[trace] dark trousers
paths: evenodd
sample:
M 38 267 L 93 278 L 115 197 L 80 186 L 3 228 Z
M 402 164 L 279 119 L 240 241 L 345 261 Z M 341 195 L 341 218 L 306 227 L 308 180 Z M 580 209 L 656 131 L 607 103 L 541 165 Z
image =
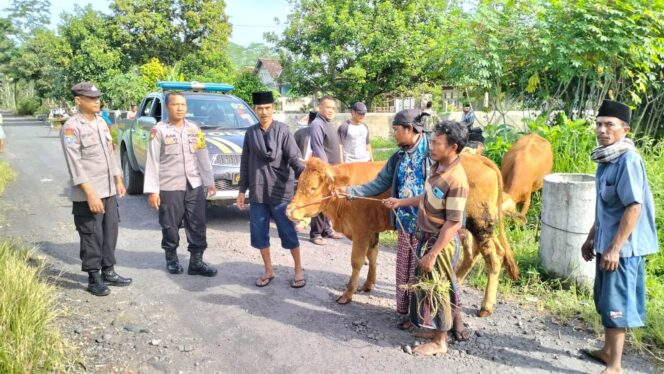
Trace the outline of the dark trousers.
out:
M 82 261 L 82 270 L 87 272 L 109 267 L 114 266 L 116 262 L 114 253 L 116 248 L 118 232 L 119 218 L 118 204 L 115 196 L 106 197 L 101 199 L 104 206 L 105 213 L 101 214 L 94 214 L 90 210 L 87 202 L 74 202 L 72 210 L 74 217 L 74 222 L 80 238 L 80 257 Z
M 193 253 L 202 252 L 207 248 L 206 235 L 206 217 L 205 212 L 206 202 L 204 188 L 201 186 L 192 189 L 188 183 L 186 191 L 160 191 L 161 204 L 159 210 L 159 222 L 162 228 L 162 248 L 167 251 L 175 251 L 179 245 L 179 228 L 183 220 L 188 243 L 188 251 Z
M 310 238 L 321 237 L 326 237 L 331 235 L 333 231 L 329 221 L 327 217 L 326 218 L 322 212 L 317 217 L 312 218 L 310 226 L 311 227 L 310 234 Z

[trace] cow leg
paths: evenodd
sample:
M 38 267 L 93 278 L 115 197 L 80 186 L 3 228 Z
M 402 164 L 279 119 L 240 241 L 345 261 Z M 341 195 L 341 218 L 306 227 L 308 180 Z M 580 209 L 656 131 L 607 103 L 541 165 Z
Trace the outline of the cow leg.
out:
M 465 230 L 462 241 L 462 260 L 456 270 L 457 279 L 459 286 L 464 282 L 465 278 L 473 267 L 479 258 L 480 254 L 479 247 L 477 242 L 469 231 Z
M 480 317 L 486 317 L 492 314 L 496 301 L 498 282 L 502 262 L 502 258 L 497 254 L 497 239 L 491 237 L 482 244 L 482 254 L 485 260 L 488 279 L 484 297 L 481 308 L 477 315 Z
M 376 272 L 378 249 L 378 233 L 374 233 L 372 238 L 370 242 L 367 254 L 367 258 L 369 262 L 369 267 L 366 280 L 364 284 L 361 289 L 365 292 L 370 292 L 373 288 L 376 282 Z
M 351 302 L 353 294 L 357 287 L 360 270 L 364 264 L 364 259 L 366 258 L 370 239 L 367 235 L 357 236 L 352 243 L 351 261 L 352 269 L 352 274 L 346 289 L 341 296 L 336 299 L 339 304 L 346 304 Z
M 532 192 L 530 193 L 528 193 L 520 211 L 520 215 L 521 215 L 525 223 L 527 211 L 528 211 L 531 202 L 531 198 Z

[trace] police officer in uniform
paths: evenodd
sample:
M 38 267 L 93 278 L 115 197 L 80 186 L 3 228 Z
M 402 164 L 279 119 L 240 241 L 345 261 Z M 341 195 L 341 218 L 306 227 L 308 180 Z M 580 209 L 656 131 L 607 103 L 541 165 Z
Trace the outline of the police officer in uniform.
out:
M 149 194 L 149 205 L 159 211 L 159 222 L 162 228 L 162 247 L 165 251 L 167 270 L 172 274 L 180 274 L 184 271 L 179 261 L 176 250 L 179 244 L 179 227 L 183 220 L 187 238 L 190 255 L 188 274 L 212 277 L 217 275 L 217 270 L 201 260 L 207 246 L 206 237 L 206 218 L 205 213 L 206 199 L 204 185 L 208 188 L 208 197 L 216 194 L 209 156 L 205 143 L 203 132 L 193 123 L 185 120 L 187 109 L 186 98 L 180 93 L 174 92 L 166 95 L 167 119 L 156 124 L 151 131 L 144 180 L 144 192 Z
M 80 255 L 82 262 L 82 270 L 89 273 L 88 291 L 97 296 L 106 296 L 111 292 L 106 284 L 117 286 L 129 286 L 133 279 L 120 276 L 113 270 L 116 262 L 114 253 L 117 241 L 119 216 L 116 194 L 123 198 L 126 190 L 121 177 L 122 173 L 115 160 L 112 145 L 112 138 L 107 125 L 99 115 L 101 93 L 92 83 L 82 82 L 73 86 L 72 93 L 79 112 L 66 121 L 61 131 L 61 142 L 72 183 L 71 195 L 73 202 L 73 212 L 75 225 L 80 237 Z

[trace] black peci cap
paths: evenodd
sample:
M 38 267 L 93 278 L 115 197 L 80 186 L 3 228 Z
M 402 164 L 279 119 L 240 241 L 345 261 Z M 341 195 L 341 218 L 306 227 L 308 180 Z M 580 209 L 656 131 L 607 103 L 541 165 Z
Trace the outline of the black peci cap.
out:
M 264 91 L 262 92 L 256 92 L 252 93 L 252 100 L 254 105 L 274 104 L 273 92 L 269 91 Z
M 626 105 L 622 103 L 616 101 L 604 100 L 598 111 L 597 117 L 603 117 L 601 116 L 610 117 L 614 117 L 620 119 L 629 125 L 631 118 L 631 109 Z

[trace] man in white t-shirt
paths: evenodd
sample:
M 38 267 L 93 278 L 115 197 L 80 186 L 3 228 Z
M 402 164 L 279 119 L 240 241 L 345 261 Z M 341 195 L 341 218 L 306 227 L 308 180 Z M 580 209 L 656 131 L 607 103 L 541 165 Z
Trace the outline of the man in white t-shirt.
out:
M 361 102 L 356 102 L 351 109 L 351 119 L 342 123 L 338 130 L 342 159 L 344 163 L 373 161 L 373 157 L 370 142 L 368 126 L 363 122 L 367 111 L 366 105 Z

